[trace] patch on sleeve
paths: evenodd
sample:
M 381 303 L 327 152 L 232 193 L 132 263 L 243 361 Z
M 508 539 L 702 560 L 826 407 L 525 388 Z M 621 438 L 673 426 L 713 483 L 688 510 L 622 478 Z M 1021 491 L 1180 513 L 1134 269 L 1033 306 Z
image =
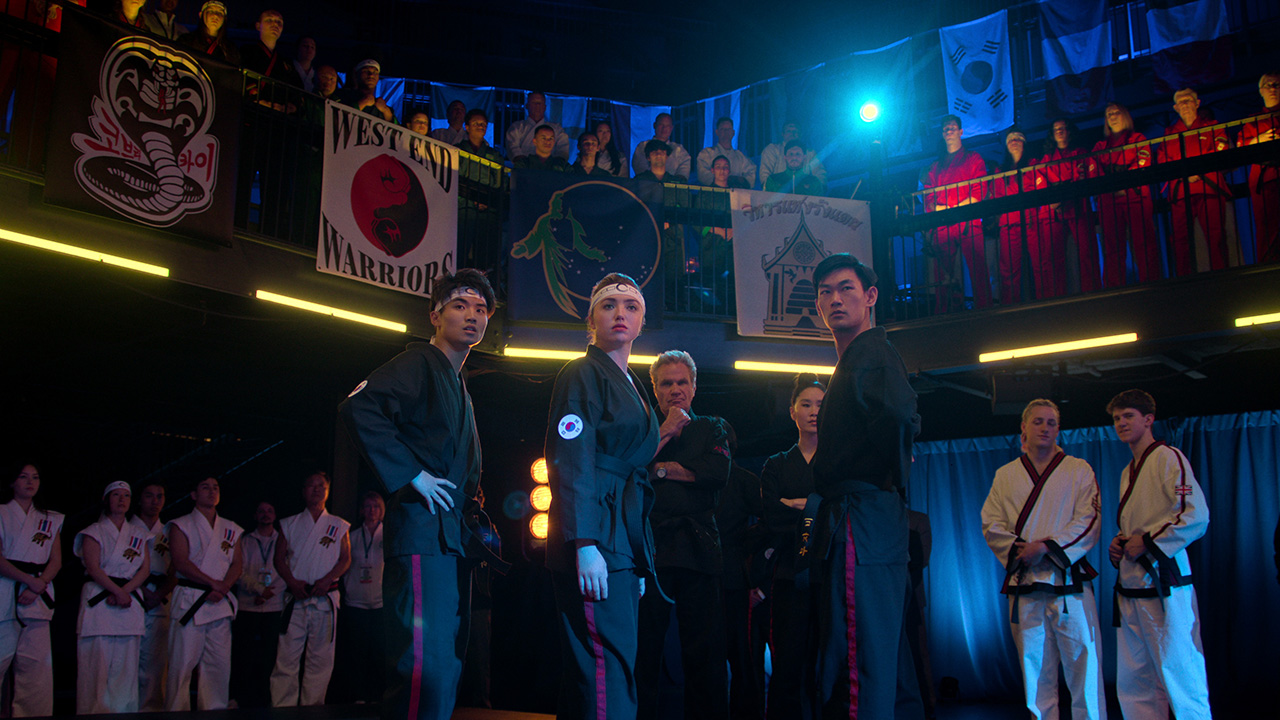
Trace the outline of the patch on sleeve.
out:
M 713 452 L 720 454 L 727 458 L 730 458 L 730 452 L 727 446 L 716 446 L 712 448 Z
M 560 436 L 564 439 L 571 440 L 579 436 L 584 428 L 584 424 L 581 418 L 575 414 L 567 414 L 561 418 L 558 424 L 558 431 Z
M 368 380 L 365 380 L 360 383 L 349 393 L 348 397 L 352 397 L 362 391 L 367 385 Z

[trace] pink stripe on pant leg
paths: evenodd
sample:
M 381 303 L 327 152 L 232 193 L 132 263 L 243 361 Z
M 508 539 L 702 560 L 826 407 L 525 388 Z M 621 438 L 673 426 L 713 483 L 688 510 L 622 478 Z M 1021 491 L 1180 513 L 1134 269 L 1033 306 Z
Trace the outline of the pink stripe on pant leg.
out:
M 846 517 L 845 597 L 846 605 L 846 623 L 847 661 L 849 680 L 849 720 L 857 720 L 858 714 L 859 684 L 857 657 L 855 596 L 854 587 L 856 560 L 856 552 L 851 527 L 851 519 Z
M 419 711 L 424 650 L 423 629 L 423 616 L 422 575 L 418 555 L 411 555 L 413 604 L 412 621 L 413 664 L 412 668 L 408 714 L 409 719 L 418 718 Z
M 606 685 L 607 679 L 603 645 L 599 635 L 594 616 L 594 603 L 584 599 L 584 614 L 593 657 L 595 661 L 595 693 L 596 715 L 597 720 L 604 720 L 608 717 Z

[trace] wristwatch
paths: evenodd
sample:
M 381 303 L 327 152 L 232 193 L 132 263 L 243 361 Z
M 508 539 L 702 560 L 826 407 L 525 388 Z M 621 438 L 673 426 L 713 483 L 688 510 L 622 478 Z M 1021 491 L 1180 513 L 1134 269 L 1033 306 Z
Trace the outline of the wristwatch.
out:
M 656 477 L 660 479 L 665 479 L 667 475 L 667 468 L 663 465 L 659 464 L 655 472 Z

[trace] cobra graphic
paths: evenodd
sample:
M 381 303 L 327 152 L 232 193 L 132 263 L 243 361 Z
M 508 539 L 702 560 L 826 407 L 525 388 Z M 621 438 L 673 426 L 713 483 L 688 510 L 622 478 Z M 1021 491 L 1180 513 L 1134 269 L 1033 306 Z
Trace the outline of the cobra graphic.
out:
M 217 175 L 218 139 L 208 133 L 216 108 L 212 81 L 202 67 L 189 55 L 144 37 L 132 36 L 117 41 L 104 55 L 99 78 L 99 94 L 92 99 L 93 115 L 88 121 L 93 134 L 75 133 L 71 142 L 81 153 L 75 164 L 75 175 L 82 189 L 122 215 L 152 226 L 167 227 L 180 221 L 185 215 L 205 210 L 212 201 Z

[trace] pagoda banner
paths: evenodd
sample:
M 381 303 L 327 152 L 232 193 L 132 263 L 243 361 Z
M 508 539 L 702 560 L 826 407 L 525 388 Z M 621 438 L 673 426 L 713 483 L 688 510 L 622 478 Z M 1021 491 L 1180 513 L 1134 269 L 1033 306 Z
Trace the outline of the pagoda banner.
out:
M 867 265 L 872 266 L 869 208 L 868 202 L 743 190 L 733 190 L 731 200 L 738 334 L 745 336 L 785 337 L 829 340 L 831 336 L 817 312 L 813 270 L 825 257 L 837 253 L 850 253 Z

